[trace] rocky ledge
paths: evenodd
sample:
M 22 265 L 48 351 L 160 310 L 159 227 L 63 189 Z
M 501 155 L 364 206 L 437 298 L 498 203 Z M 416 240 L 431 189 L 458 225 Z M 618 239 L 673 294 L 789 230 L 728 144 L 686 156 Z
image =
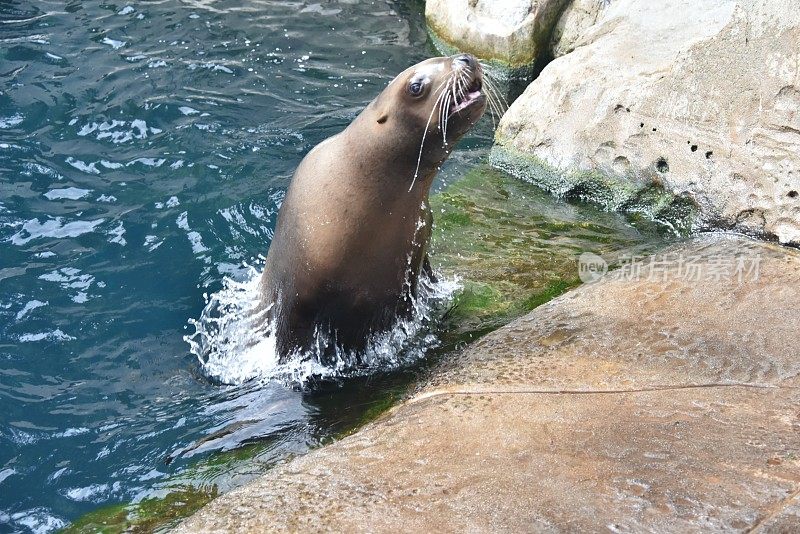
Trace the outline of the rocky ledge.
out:
M 289 530 L 386 531 L 493 530 L 556 531 L 745 531 L 780 532 L 800 530 L 800 353 L 795 335 L 800 329 L 800 252 L 733 236 L 702 236 L 649 258 L 633 258 L 622 267 L 555 300 L 485 337 L 432 372 L 429 382 L 407 401 L 349 437 L 278 467 L 253 483 L 222 496 L 181 525 L 177 532 L 227 532 Z
M 770 236 L 788 244 L 800 244 L 800 14 L 799 10 L 782 1 L 717 0 L 700 2 L 680 0 L 615 0 L 577 41 L 573 51 L 551 62 L 502 118 L 498 129 L 496 159 L 499 165 L 552 189 L 592 189 L 585 184 L 609 179 L 617 193 L 614 208 L 623 208 L 638 190 L 655 185 L 692 200 L 698 207 L 700 226 L 731 228 L 757 235 Z M 551 175 L 541 169 L 556 171 L 557 184 L 537 178 Z
M 681 222 L 687 217 L 686 202 L 693 204 L 689 217 L 694 228 L 726 228 L 800 246 L 800 12 L 794 4 L 778 0 L 658 0 L 461 0 L 454 2 L 428 0 L 425 12 L 434 37 L 453 46 L 517 68 L 520 63 L 547 65 L 499 122 L 493 164 L 558 194 L 599 202 L 610 209 L 648 212 L 656 219 Z

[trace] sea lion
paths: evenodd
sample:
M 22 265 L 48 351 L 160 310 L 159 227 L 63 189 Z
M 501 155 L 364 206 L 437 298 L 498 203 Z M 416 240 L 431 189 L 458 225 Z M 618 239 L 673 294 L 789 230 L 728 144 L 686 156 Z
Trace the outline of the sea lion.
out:
M 276 337 L 278 353 L 283 361 L 291 352 L 315 349 L 323 362 L 335 349 L 357 353 L 364 349 L 371 334 L 389 330 L 398 318 L 410 315 L 421 271 L 430 272 L 426 253 L 431 231 L 432 218 L 427 201 L 432 180 L 458 140 L 480 119 L 486 107 L 481 66 L 472 55 L 430 58 L 402 72 L 340 133 L 321 142 L 305 156 L 294 173 L 280 211 L 260 284 L 262 303 Z

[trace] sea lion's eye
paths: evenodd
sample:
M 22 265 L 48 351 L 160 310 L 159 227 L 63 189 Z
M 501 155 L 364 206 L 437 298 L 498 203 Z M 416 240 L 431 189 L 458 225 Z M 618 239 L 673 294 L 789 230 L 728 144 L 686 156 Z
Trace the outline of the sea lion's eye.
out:
M 413 96 L 419 96 L 421 95 L 423 91 L 423 87 L 422 83 L 418 82 L 413 82 L 413 83 L 409 85 L 408 89 L 409 93 Z

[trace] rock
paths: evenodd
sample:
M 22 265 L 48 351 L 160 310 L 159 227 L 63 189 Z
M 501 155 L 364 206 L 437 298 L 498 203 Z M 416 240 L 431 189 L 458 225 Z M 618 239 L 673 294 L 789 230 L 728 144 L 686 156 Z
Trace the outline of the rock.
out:
M 560 57 L 574 50 L 588 29 L 596 23 L 604 9 L 610 4 L 610 0 L 571 0 L 559 18 L 553 31 L 550 48 L 550 53 L 553 58 Z
M 427 22 L 435 37 L 442 41 L 448 53 L 455 49 L 472 53 L 483 59 L 496 60 L 512 68 L 529 67 L 547 50 L 552 30 L 568 0 L 427 0 L 425 11 Z
M 644 258 L 546 304 L 525 317 L 489 335 L 433 372 L 430 382 L 409 400 L 349 437 L 280 466 L 253 483 L 223 495 L 179 527 L 178 532 L 227 532 L 281 530 L 348 531 L 726 531 L 737 530 L 794 531 L 800 528 L 800 354 L 795 337 L 800 329 L 800 252 L 740 238 L 713 236 L 696 239 L 651 258 Z
M 500 120 L 493 159 L 497 165 L 557 192 L 571 191 L 582 184 L 608 180 L 613 191 L 611 207 L 622 209 L 642 189 L 653 185 L 692 199 L 700 211 L 699 226 L 730 228 L 776 238 L 787 244 L 800 244 L 800 72 L 800 11 L 780 0 L 711 0 L 699 3 L 682 0 L 617 0 L 602 12 L 598 22 L 580 35 L 577 49 L 551 62 Z M 565 29 L 555 48 L 570 48 Z

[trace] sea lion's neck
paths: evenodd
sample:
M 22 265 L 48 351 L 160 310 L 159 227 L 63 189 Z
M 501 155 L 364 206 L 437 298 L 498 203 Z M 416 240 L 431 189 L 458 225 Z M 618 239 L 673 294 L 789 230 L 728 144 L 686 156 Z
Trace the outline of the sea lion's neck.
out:
M 365 111 L 337 137 L 337 143 L 342 151 L 342 157 L 347 157 L 356 162 L 362 167 L 357 179 L 359 188 L 372 190 L 378 197 L 411 200 L 417 204 L 426 199 L 433 179 L 438 171 L 438 166 L 427 161 L 424 153 L 420 156 L 421 139 L 413 139 L 402 131 L 394 131 L 388 126 L 372 125 Z

